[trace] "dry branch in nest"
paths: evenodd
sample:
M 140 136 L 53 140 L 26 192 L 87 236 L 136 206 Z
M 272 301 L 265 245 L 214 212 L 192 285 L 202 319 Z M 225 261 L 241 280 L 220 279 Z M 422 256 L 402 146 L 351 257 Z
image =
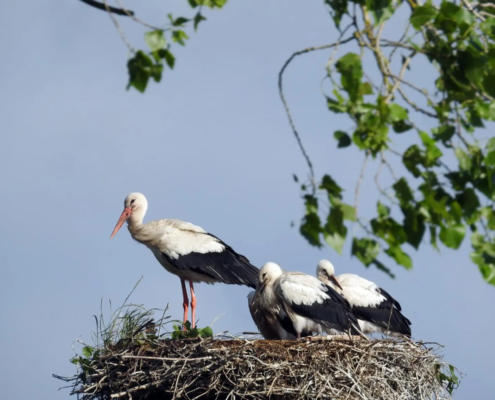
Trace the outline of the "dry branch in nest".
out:
M 439 380 L 439 370 L 443 364 L 436 353 L 438 345 L 393 339 L 366 341 L 361 340 L 319 340 L 286 341 L 195 339 L 153 341 L 139 344 L 115 344 L 85 366 L 73 385 L 73 393 L 83 400 L 102 399 L 232 399 L 387 399 L 451 399 L 446 385 Z

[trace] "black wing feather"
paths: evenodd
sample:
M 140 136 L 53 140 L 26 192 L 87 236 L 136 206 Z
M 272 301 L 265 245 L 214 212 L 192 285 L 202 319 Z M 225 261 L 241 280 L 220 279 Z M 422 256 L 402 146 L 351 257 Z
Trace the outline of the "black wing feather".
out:
M 327 285 L 323 284 L 325 292 L 330 296 L 323 303 L 314 303 L 310 305 L 298 304 L 292 303 L 291 307 L 295 313 L 312 320 L 326 327 L 342 331 L 347 331 L 350 329 L 352 334 L 360 334 L 356 328 L 359 326 L 356 317 L 355 317 L 347 300 L 335 291 L 334 289 Z
M 352 310 L 356 317 L 362 320 L 374 323 L 375 324 L 390 331 L 403 334 L 409 337 L 411 336 L 411 322 L 401 312 L 401 307 L 399 303 L 383 289 L 379 288 L 380 292 L 386 299 L 375 307 L 368 307 L 354 306 Z
M 220 282 L 228 284 L 245 285 L 255 289 L 258 279 L 259 269 L 251 264 L 246 257 L 235 252 L 232 248 L 212 234 L 204 233 L 217 239 L 224 247 L 223 252 L 214 252 L 204 253 L 192 252 L 188 254 L 179 256 L 179 258 L 174 259 L 162 252 L 162 256 L 174 267 L 180 270 L 190 270 L 200 274 L 205 275 Z

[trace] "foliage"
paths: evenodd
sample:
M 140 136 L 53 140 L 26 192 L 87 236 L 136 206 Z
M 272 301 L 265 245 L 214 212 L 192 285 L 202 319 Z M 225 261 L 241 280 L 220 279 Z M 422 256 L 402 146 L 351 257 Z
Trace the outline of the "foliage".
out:
M 202 13 L 203 6 L 213 9 L 223 7 L 227 0 L 187 0 L 192 9 L 198 8 L 194 16 L 190 18 L 182 17 L 175 17 L 171 14 L 167 15 L 169 21 L 165 28 L 157 28 L 136 19 L 134 20 L 153 30 L 145 33 L 144 38 L 149 50 L 136 50 L 128 44 L 132 56 L 127 63 L 129 78 L 127 89 L 132 87 L 142 93 L 146 90 L 148 83 L 151 78 L 156 82 L 160 82 L 165 67 L 173 69 L 175 65 L 175 57 L 171 50 L 174 44 L 185 46 L 189 37 L 185 30 L 193 26 L 195 32 L 198 28 L 200 22 L 205 21 L 206 17 Z
M 488 2 L 448 1 L 419 3 L 414 0 L 323 0 L 340 35 L 336 42 L 295 52 L 284 65 L 279 77 L 280 92 L 293 130 L 309 166 L 309 180 L 302 183 L 301 188 L 306 210 L 299 231 L 312 246 L 321 247 L 324 242 L 341 254 L 347 240 L 351 242 L 351 254 L 366 266 L 373 265 L 392 276 L 391 269 L 384 264 L 391 261 L 407 269 L 414 266 L 409 252 L 425 246 L 459 249 L 470 236 L 472 246 L 471 259 L 477 266 L 486 282 L 495 285 L 495 138 L 481 139 L 478 133 L 495 121 L 495 7 Z M 330 113 L 346 115 L 354 123 L 351 131 L 338 130 L 333 133 L 340 151 L 359 151 L 364 156 L 361 173 L 357 180 L 354 203 L 344 193 L 339 177 L 326 174 L 317 180 L 311 162 L 302 145 L 283 94 L 282 77 L 285 69 L 295 56 L 322 49 L 332 50 L 326 66 L 326 77 L 330 86 L 325 101 Z M 165 67 L 174 68 L 175 58 L 171 51 L 171 44 L 185 45 L 188 36 L 184 29 L 193 25 L 195 29 L 204 18 L 201 7 L 222 8 L 227 1 L 189 0 L 190 6 L 198 10 L 193 18 L 169 16 L 168 28 L 149 31 L 144 35 L 150 52 L 135 51 L 128 63 L 129 85 L 144 93 L 150 77 L 159 82 Z M 374 214 L 369 219 L 358 212 L 360 186 L 370 165 L 377 167 L 374 178 L 379 195 Z M 385 27 L 392 20 L 405 29 L 388 39 Z M 388 171 L 388 187 L 380 186 L 384 171 Z M 394 141 L 412 143 L 402 150 Z

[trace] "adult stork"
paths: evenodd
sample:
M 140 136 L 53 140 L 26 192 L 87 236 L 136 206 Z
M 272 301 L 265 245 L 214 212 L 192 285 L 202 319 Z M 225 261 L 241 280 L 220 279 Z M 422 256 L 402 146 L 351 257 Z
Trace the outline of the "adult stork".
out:
M 387 292 L 372 282 L 354 274 L 342 274 L 336 277 L 333 264 L 327 260 L 321 260 L 317 266 L 317 276 L 320 281 L 332 287 L 344 296 L 351 305 L 353 314 L 357 317 L 361 331 L 364 333 L 371 333 L 380 332 L 392 336 L 398 336 L 402 335 L 411 336 L 411 323 L 401 312 L 401 305 Z
M 192 327 L 195 328 L 196 306 L 196 299 L 193 282 L 204 282 L 211 284 L 219 282 L 228 284 L 245 285 L 255 289 L 259 270 L 249 262 L 247 258 L 237 253 L 229 246 L 217 237 L 190 223 L 172 219 L 161 219 L 142 224 L 149 204 L 142 193 L 130 193 L 124 201 L 124 209 L 110 237 L 111 240 L 126 221 L 132 238 L 148 247 L 163 267 L 169 272 L 176 275 L 180 278 L 183 293 L 184 323 L 187 321 L 189 301 L 186 288 L 185 281 L 189 282 L 191 295 Z
M 285 312 L 291 321 L 297 337 L 301 339 L 301 334 L 305 332 L 313 332 L 322 333 L 322 331 L 331 329 L 342 332 L 350 332 L 354 334 L 359 334 L 357 321 L 350 309 L 349 303 L 331 287 L 321 282 L 313 276 L 298 272 L 284 272 L 278 264 L 268 262 L 261 269 L 259 273 L 259 285 L 256 292 L 255 301 L 260 297 L 264 299 L 262 303 L 269 309 L 280 309 Z

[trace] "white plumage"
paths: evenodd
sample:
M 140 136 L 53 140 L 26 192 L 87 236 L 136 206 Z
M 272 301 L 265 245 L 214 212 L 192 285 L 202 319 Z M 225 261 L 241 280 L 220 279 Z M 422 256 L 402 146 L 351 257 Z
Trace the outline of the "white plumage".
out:
M 263 298 L 262 307 L 270 307 L 274 310 L 282 309 L 287 315 L 298 338 L 304 333 L 313 332 L 320 333 L 325 329 L 335 329 L 341 331 L 351 330 L 356 333 L 357 322 L 350 311 L 349 304 L 333 289 L 309 275 L 297 272 L 284 272 L 279 265 L 269 262 L 262 267 L 259 274 L 260 283 L 257 289 L 255 297 Z M 285 325 L 285 330 L 290 331 Z
M 411 336 L 410 321 L 401 314 L 401 307 L 399 303 L 383 289 L 379 287 L 374 283 L 357 275 L 351 274 L 343 274 L 335 277 L 333 264 L 327 260 L 321 260 L 317 266 L 317 276 L 319 280 L 326 284 L 331 286 L 345 297 L 352 307 L 352 312 L 358 319 L 361 331 L 365 333 L 371 333 L 380 332 L 392 335 L 402 334 L 407 336 Z
M 148 247 L 163 267 L 180 278 L 184 297 L 184 323 L 187 319 L 188 299 L 184 281 L 189 282 L 191 292 L 192 326 L 195 327 L 195 315 L 196 299 L 194 293 L 193 282 L 205 282 L 211 284 L 219 282 L 230 284 L 244 285 L 255 288 L 258 274 L 258 269 L 249 263 L 248 259 L 241 255 L 236 253 L 233 249 L 218 238 L 199 227 L 190 223 L 172 219 L 165 219 L 153 221 L 143 224 L 143 219 L 146 213 L 148 206 L 145 196 L 139 193 L 132 193 L 125 198 L 124 209 L 111 235 L 112 239 L 126 221 L 132 238 Z

